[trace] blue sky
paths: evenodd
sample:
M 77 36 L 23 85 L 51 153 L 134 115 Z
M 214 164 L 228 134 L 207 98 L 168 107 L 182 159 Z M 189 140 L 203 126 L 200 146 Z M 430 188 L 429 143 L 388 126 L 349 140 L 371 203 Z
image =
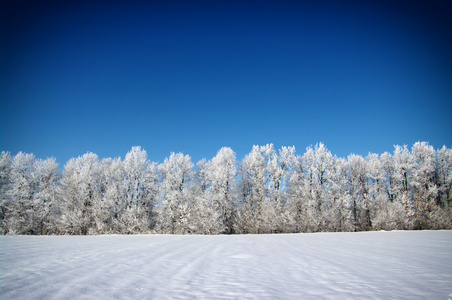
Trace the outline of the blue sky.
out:
M 230 146 L 241 160 L 255 144 L 274 143 L 276 147 L 294 145 L 301 155 L 307 146 L 322 142 L 337 156 L 344 157 L 352 153 L 360 154 L 392 152 L 395 144 L 412 144 L 418 140 L 427 141 L 436 148 L 452 146 L 452 6 L 446 1 L 132 1 L 43 1 L 8 1 L 2 1 L 0 59 L 0 149 L 16 153 L 21 150 L 43 158 L 54 156 L 62 166 L 70 159 L 91 151 L 102 157 L 122 157 L 136 144 L 146 149 L 150 160 L 161 162 L 172 152 L 188 153 L 195 162 L 203 158 L 211 159 L 222 146 Z

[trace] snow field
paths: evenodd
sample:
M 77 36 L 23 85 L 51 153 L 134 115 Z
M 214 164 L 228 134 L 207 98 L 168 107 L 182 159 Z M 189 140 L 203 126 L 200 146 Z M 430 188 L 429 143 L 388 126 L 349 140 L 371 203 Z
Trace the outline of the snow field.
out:
M 338 299 L 447 299 L 452 292 L 452 231 L 394 231 L 388 232 L 335 233 L 272 235 L 189 236 L 167 235 L 139 235 L 127 236 L 115 235 L 91 236 L 0 236 L 0 299 Z

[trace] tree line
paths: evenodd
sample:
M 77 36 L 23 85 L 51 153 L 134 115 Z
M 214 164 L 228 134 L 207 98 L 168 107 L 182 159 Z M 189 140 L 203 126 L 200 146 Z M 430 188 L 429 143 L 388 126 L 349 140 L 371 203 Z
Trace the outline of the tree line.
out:
M 13 156 L 8 152 L 2 152 L 0 158 L 0 233 L 40 235 L 59 234 L 85 235 L 90 234 L 130 234 L 143 233 L 188 234 L 275 233 L 357 231 L 407 229 L 452 229 L 452 150 L 445 147 L 437 151 L 426 142 L 416 142 L 410 150 L 405 146 L 395 146 L 394 153 L 370 154 L 365 157 L 353 154 L 345 158 L 337 158 L 321 143 L 307 148 L 304 154 L 298 155 L 293 147 L 286 147 L 276 150 L 273 145 L 254 146 L 241 162 L 237 162 L 236 155 L 231 148 L 224 147 L 210 160 L 203 159 L 194 165 L 189 155 L 174 152 L 160 164 L 148 160 L 146 150 L 134 146 L 123 159 L 101 159 L 93 153 L 70 159 L 61 172 L 54 158 L 38 159 L 33 155 L 20 152 Z

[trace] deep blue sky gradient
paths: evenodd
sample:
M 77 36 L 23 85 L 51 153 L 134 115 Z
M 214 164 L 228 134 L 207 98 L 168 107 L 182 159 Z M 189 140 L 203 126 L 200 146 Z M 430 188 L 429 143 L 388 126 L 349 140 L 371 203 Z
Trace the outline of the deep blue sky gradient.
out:
M 274 143 L 276 147 L 294 145 L 301 155 L 307 146 L 322 142 L 337 156 L 344 157 L 352 153 L 366 155 L 371 152 L 393 151 L 393 145 L 427 141 L 436 148 L 452 146 L 452 5 L 447 1 L 149 1 L 48 1 L 9 1 L 3 1 L 0 11 L 1 26 L 0 63 L 0 150 L 30 152 L 41 158 L 54 156 L 62 166 L 70 159 L 91 151 L 102 157 L 124 157 L 133 145 L 139 145 L 146 149 L 150 160 L 161 162 L 173 151 L 191 155 L 194 161 L 212 158 L 222 146 L 230 146 L 241 160 L 257 144 Z

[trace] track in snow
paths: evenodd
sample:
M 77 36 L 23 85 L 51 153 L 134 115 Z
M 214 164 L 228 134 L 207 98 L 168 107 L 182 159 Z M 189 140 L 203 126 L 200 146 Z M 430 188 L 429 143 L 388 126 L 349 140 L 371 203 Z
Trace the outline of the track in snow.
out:
M 452 292 L 452 231 L 396 231 L 390 232 L 335 233 L 276 235 L 188 236 L 153 235 L 121 236 L 34 236 L 0 237 L 0 299 L 228 299 L 437 299 L 447 299 Z

